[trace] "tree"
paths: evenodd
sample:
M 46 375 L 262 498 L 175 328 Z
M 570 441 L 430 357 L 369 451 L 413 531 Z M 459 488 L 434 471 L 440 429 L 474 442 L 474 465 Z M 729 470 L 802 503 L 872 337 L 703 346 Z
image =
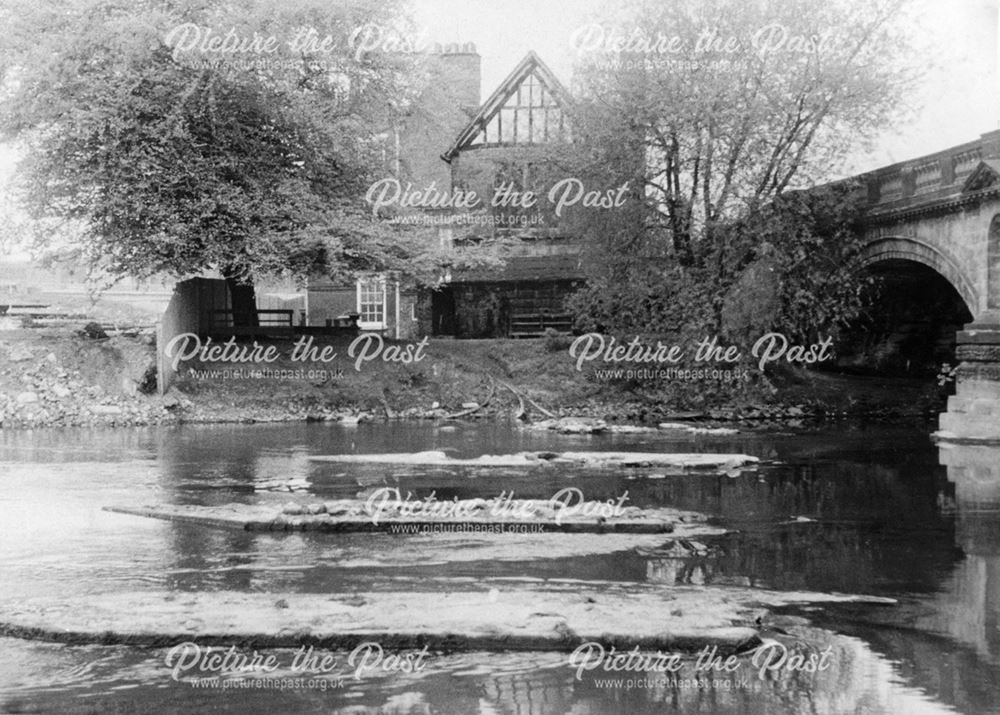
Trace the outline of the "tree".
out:
M 405 55 L 358 51 L 351 41 L 353 30 L 373 23 L 404 22 L 393 3 L 258 0 L 241 5 L 197 0 L 78 0 L 68 5 L 57 0 L 31 0 L 8 5 L 2 16 L 11 40 L 2 62 L 8 95 L 0 110 L 2 136 L 23 142 L 28 151 L 18 170 L 26 208 L 36 220 L 69 222 L 80 227 L 80 255 L 88 265 L 110 276 L 146 277 L 160 272 L 181 275 L 216 269 L 231 283 L 236 324 L 255 323 L 253 281 L 263 276 L 316 274 L 403 266 L 428 243 L 386 228 L 368 216 L 361 197 L 371 180 L 382 172 L 385 135 L 412 95 Z
M 861 225 L 866 211 L 867 187 L 854 179 L 802 190 L 786 192 L 759 210 L 723 227 L 715 248 L 723 257 L 709 260 L 715 278 L 728 289 L 721 299 L 721 327 L 724 332 L 742 337 L 776 330 L 795 340 L 812 341 L 822 332 L 843 328 L 864 311 L 867 300 L 873 295 L 873 278 L 869 273 L 858 271 L 856 261 L 865 246 Z
M 651 329 L 676 329 L 683 313 L 699 327 L 720 329 L 725 296 L 742 272 L 768 250 L 779 255 L 793 254 L 807 233 L 817 240 L 834 240 L 830 231 L 808 229 L 808 217 L 785 206 L 779 211 L 773 207 L 782 194 L 832 178 L 847 157 L 858 153 L 899 114 L 916 72 L 906 67 L 907 36 L 895 23 L 904 0 L 829 0 L 761 0 L 744 4 L 728 0 L 681 0 L 669 3 L 635 0 L 615 14 L 615 21 L 586 26 L 574 37 L 581 54 L 578 124 L 585 144 L 603 148 L 590 165 L 628 175 L 637 189 L 631 219 L 595 236 L 598 256 L 589 291 L 575 302 L 585 321 L 610 307 L 594 307 L 601 289 L 610 290 L 620 305 L 640 310 Z M 814 309 L 783 312 L 785 316 L 835 316 L 838 293 L 813 293 Z M 768 228 L 762 216 L 776 221 L 779 213 L 785 230 L 745 241 L 747 227 Z M 857 286 L 851 285 L 845 293 L 855 295 Z

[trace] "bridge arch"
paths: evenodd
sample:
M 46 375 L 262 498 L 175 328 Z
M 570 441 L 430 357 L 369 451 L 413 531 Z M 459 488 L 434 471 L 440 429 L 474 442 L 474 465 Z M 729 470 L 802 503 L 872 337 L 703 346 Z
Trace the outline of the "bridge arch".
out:
M 879 238 L 867 244 L 857 261 L 858 269 L 865 268 L 886 260 L 907 260 L 919 263 L 932 268 L 949 282 L 963 300 L 970 314 L 974 316 L 979 313 L 981 304 L 979 293 L 974 284 L 954 259 L 928 243 L 912 237 L 890 236 Z M 996 240 L 1000 244 L 1000 214 L 994 220 L 996 231 Z M 991 227 L 991 242 L 994 238 L 993 226 Z M 996 269 L 1000 272 L 1000 262 Z

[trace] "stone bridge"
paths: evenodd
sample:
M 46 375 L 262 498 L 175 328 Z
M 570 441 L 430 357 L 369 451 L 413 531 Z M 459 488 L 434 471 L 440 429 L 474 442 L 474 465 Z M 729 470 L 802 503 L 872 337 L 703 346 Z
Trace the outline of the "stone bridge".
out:
M 993 131 L 975 141 L 917 159 L 885 167 L 858 177 L 867 187 L 869 207 L 866 222 L 867 243 L 860 265 L 871 266 L 886 261 L 911 261 L 925 265 L 944 277 L 963 299 L 974 321 L 957 334 L 957 394 L 949 399 L 948 411 L 940 417 L 941 438 L 960 440 L 1000 440 L 1000 131 Z

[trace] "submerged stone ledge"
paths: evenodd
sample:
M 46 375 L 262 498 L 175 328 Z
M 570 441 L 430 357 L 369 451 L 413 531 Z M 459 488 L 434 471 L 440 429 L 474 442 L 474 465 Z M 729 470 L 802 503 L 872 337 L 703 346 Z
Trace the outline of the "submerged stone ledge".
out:
M 721 534 L 726 530 L 708 525 L 708 515 L 668 508 L 613 507 L 606 504 L 586 514 L 566 514 L 570 509 L 553 507 L 548 500 L 515 500 L 505 504 L 513 511 L 497 514 L 489 505 L 497 500 L 471 499 L 452 502 L 438 502 L 444 514 L 415 514 L 406 512 L 407 505 L 389 504 L 376 515 L 366 510 L 366 502 L 358 500 L 339 500 L 322 503 L 292 503 L 284 506 L 232 504 L 215 506 L 165 505 L 132 507 L 110 506 L 103 508 L 110 512 L 214 527 L 233 528 L 251 531 L 291 532 L 304 531 L 335 533 L 389 533 L 403 536 L 442 533 L 491 534 L 571 533 L 606 534 L 669 534 L 673 537 L 709 536 Z
M 310 461 L 363 464 L 398 464 L 435 466 L 518 467 L 543 467 L 549 465 L 566 465 L 586 467 L 669 467 L 681 469 L 724 471 L 755 464 L 759 461 L 757 457 L 741 454 L 635 452 L 592 451 L 540 452 L 525 452 L 497 455 L 484 455 L 473 458 L 452 458 L 442 451 L 426 451 L 411 453 L 349 454 L 309 456 Z
M 610 424 L 605 420 L 587 417 L 558 417 L 530 423 L 524 426 L 525 429 L 539 431 L 552 431 L 564 434 L 649 434 L 679 432 L 697 435 L 729 436 L 738 434 L 738 430 L 733 428 L 707 427 L 678 422 L 661 422 L 657 427 L 623 424 Z
M 65 643 L 164 647 L 190 641 L 203 645 L 280 648 L 313 645 L 326 648 L 350 648 L 370 640 L 388 649 L 429 647 L 436 650 L 476 650 L 509 651 L 546 650 L 569 651 L 587 641 L 621 649 L 639 648 L 694 652 L 710 645 L 731 653 L 749 649 L 760 643 L 757 627 L 764 608 L 809 603 L 895 603 L 889 599 L 833 594 L 764 591 L 705 587 L 662 588 L 584 584 L 506 586 L 502 588 L 450 591 L 317 594 L 147 591 L 85 595 L 68 602 L 50 598 L 0 606 L 0 635 Z

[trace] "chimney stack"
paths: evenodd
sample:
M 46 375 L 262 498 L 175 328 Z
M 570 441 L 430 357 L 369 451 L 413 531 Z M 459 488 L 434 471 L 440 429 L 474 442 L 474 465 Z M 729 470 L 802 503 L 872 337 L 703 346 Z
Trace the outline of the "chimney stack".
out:
M 452 43 L 442 46 L 435 46 L 438 56 L 438 80 L 446 88 L 455 104 L 463 109 L 478 108 L 481 102 L 481 58 L 474 43 L 469 42 L 464 44 Z

